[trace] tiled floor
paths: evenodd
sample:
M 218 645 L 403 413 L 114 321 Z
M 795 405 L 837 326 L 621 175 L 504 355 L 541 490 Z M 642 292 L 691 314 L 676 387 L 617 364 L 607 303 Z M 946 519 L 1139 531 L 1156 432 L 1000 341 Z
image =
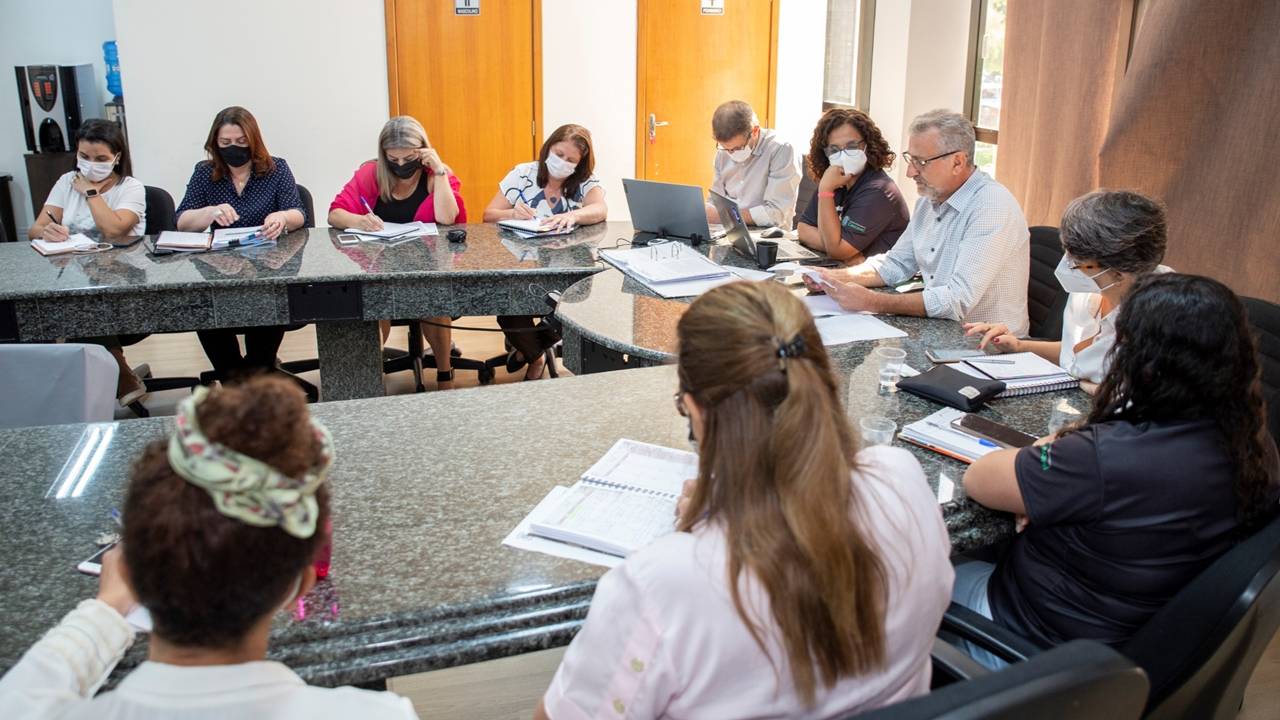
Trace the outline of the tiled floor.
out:
M 195 375 L 209 367 L 194 333 L 154 335 L 125 351 L 132 364 L 149 362 L 156 376 Z M 1270 644 L 1259 664 L 1247 691 L 1245 702 L 1238 720 L 1274 720 L 1280 717 L 1280 634 Z M 504 352 L 503 337 L 500 333 L 455 331 L 454 340 L 466 357 L 485 358 Z M 317 357 L 313 325 L 287 334 L 279 354 L 283 361 Z M 154 414 L 171 414 L 175 403 L 185 395 L 185 390 L 154 394 L 146 403 Z M 403 372 L 386 377 L 387 394 L 412 393 L 413 389 L 411 373 Z M 475 372 L 456 371 L 455 388 L 479 385 Z M 492 318 L 468 318 L 457 320 L 457 325 L 477 327 L 497 327 Z M 406 328 L 394 327 L 388 345 L 401 348 L 406 347 Z M 497 369 L 495 383 L 518 382 L 523 378 L 523 371 L 509 376 L 504 369 Z M 429 370 L 425 374 L 429 393 L 434 391 L 434 372 Z M 303 374 L 313 382 L 318 382 L 318 372 Z M 118 417 L 131 417 L 129 411 L 121 411 Z

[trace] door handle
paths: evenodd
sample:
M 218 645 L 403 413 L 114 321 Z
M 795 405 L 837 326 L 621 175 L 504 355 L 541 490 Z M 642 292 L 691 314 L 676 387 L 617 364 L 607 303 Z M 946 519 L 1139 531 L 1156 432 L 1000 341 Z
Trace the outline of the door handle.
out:
M 655 113 L 650 113 L 648 120 L 648 138 L 650 143 L 655 142 L 656 138 L 656 128 L 669 125 L 669 122 L 665 121 L 657 121 Z

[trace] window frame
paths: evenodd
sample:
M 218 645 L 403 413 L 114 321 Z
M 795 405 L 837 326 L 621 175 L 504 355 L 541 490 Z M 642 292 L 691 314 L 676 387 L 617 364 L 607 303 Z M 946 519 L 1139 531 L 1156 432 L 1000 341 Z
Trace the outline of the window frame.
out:
M 978 126 L 978 111 L 981 106 L 980 98 L 982 82 L 981 78 L 982 46 L 984 42 L 987 17 L 987 0 L 972 0 L 970 20 L 970 39 L 968 51 L 968 71 L 966 75 L 965 102 L 965 114 L 975 126 L 976 141 L 998 146 L 998 129 Z
M 824 67 L 822 111 L 833 108 L 856 109 L 869 113 L 874 40 L 874 31 L 876 0 L 858 0 L 858 52 L 854 68 L 856 96 L 853 105 L 826 100 L 827 77 L 826 70 L 829 47 L 824 43 Z

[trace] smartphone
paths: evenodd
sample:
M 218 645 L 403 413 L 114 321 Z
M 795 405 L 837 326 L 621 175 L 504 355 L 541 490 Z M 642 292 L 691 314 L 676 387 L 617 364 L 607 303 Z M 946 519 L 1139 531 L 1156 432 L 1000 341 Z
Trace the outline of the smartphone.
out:
M 970 435 L 991 441 L 1006 448 L 1020 448 L 1032 445 L 1038 438 L 1014 429 L 976 414 L 966 414 L 951 422 L 953 428 Z
M 926 357 L 932 362 L 936 364 L 954 363 L 970 357 L 982 356 L 986 354 L 984 351 L 976 348 L 952 348 L 950 349 L 926 349 Z
M 115 542 L 102 547 L 91 556 L 77 565 L 76 568 L 79 572 L 89 575 L 96 576 L 100 576 L 102 568 L 101 562 L 104 555 L 115 546 Z

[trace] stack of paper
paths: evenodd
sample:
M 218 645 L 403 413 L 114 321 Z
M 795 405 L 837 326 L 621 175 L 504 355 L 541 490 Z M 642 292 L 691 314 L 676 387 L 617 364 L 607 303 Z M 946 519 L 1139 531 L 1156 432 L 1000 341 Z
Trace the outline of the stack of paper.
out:
M 999 448 L 996 443 L 962 432 L 950 426 L 953 421 L 965 415 L 964 411 L 951 408 L 944 408 L 920 420 L 903 427 L 900 436 L 904 440 L 966 463 L 971 463 L 977 459 Z
M 625 250 L 603 250 L 600 256 L 664 298 L 692 297 L 724 284 L 738 280 L 756 281 L 770 279 L 773 275 L 768 272 L 718 265 L 697 251 L 681 244 L 672 242 Z
M 210 250 L 221 250 L 229 248 L 263 244 L 276 241 L 266 238 L 262 231 L 262 225 L 249 227 L 233 228 L 219 228 L 214 230 L 210 244 Z
M 82 233 L 70 234 L 67 240 L 60 242 L 52 242 L 41 239 L 31 240 L 31 247 L 41 254 L 47 256 L 52 256 L 76 252 L 83 252 L 95 250 L 98 243 Z
M 542 227 L 547 218 L 535 218 L 526 220 L 500 220 L 497 224 L 502 227 L 509 230 L 523 239 L 528 239 L 536 237 L 548 237 L 573 233 L 577 228 L 573 226 L 566 228 L 553 230 Z
M 373 231 L 350 228 L 344 231 L 343 235 L 355 235 L 362 239 L 373 240 L 396 240 L 427 235 L 438 235 L 438 229 L 435 223 L 427 223 L 417 221 L 410 223 L 383 223 L 383 230 Z
M 1006 390 L 996 396 L 1003 398 L 1068 389 L 1079 386 L 1079 381 L 1059 366 L 1031 352 L 1023 352 L 1000 355 L 991 355 L 964 359 L 952 367 L 973 377 L 1000 380 L 1006 382 Z

